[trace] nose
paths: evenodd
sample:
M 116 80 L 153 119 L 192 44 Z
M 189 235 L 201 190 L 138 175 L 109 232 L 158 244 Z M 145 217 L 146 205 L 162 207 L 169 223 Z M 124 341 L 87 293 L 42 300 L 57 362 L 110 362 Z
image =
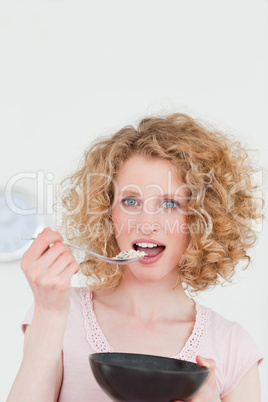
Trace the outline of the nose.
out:
M 156 233 L 160 231 L 161 227 L 159 220 L 157 215 L 147 212 L 143 210 L 137 219 L 137 231 L 147 236 L 153 233 Z

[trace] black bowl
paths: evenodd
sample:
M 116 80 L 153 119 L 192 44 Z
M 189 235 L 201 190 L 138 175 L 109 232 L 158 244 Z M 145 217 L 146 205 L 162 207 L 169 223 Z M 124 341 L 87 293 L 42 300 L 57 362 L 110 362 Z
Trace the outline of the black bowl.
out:
M 114 401 L 141 402 L 166 402 L 178 400 L 185 400 L 193 396 L 201 387 L 205 381 L 209 373 L 209 369 L 187 361 L 151 355 L 127 353 L 94 353 L 89 356 L 91 368 L 96 380 L 104 392 Z

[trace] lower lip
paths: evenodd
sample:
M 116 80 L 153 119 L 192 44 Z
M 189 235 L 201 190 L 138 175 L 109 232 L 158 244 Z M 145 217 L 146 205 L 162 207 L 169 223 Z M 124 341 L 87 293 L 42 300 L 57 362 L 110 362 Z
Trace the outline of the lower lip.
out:
M 138 261 L 140 263 L 145 265 L 149 265 L 154 263 L 158 261 L 162 256 L 165 250 L 165 248 L 163 251 L 154 257 L 149 257 L 151 258 L 145 257 Z

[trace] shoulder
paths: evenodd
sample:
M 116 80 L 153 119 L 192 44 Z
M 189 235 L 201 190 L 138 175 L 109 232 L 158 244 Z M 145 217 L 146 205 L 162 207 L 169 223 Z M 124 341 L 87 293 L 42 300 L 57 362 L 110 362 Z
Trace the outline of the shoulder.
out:
M 254 363 L 260 363 L 262 360 L 262 356 L 259 352 L 255 343 L 248 331 L 241 325 L 237 322 L 232 321 L 226 318 L 212 309 L 200 305 L 200 309 L 203 309 L 207 314 L 209 318 L 208 320 L 207 331 L 204 344 L 201 353 L 206 357 L 214 359 L 216 363 L 216 374 L 218 386 L 222 397 L 229 393 L 248 370 L 252 367 Z
M 204 305 L 199 305 L 199 308 L 204 311 L 207 317 L 207 335 L 211 343 L 212 339 L 214 345 L 221 344 L 221 350 L 228 348 L 237 347 L 240 349 L 252 348 L 256 350 L 255 344 L 250 334 L 242 325 L 235 321 L 232 321 L 208 307 L 202 306 Z
M 92 294 L 88 289 L 81 287 L 71 287 L 70 298 L 70 315 L 75 314 L 79 311 L 81 312 L 85 308 L 87 304 L 91 303 Z
M 206 345 L 211 346 L 214 351 L 218 342 L 222 343 L 221 344 L 221 350 L 223 347 L 225 342 L 226 342 L 232 331 L 233 326 L 237 324 L 235 323 L 216 312 L 212 309 L 201 304 L 196 302 L 197 319 L 198 323 L 198 329 L 204 333 L 203 337 Z
M 81 294 L 84 290 L 84 288 L 76 287 L 71 287 L 71 292 L 70 297 L 71 299 L 71 303 L 75 303 L 79 302 L 81 298 Z
M 235 321 L 230 320 L 208 307 L 202 306 L 204 305 L 199 305 L 201 309 L 205 311 L 208 317 L 208 334 L 214 337 L 217 342 L 217 340 L 221 343 L 222 347 L 224 343 L 229 344 L 240 341 L 239 342 L 243 341 L 243 344 L 248 343 L 254 343 L 249 333 L 242 325 Z
M 203 305 L 200 305 L 208 314 L 209 315 L 210 325 L 214 327 L 216 330 L 217 326 L 219 329 L 223 329 L 228 331 L 231 327 L 233 323 L 233 322 L 222 315 L 215 311 L 211 308 L 207 307 Z

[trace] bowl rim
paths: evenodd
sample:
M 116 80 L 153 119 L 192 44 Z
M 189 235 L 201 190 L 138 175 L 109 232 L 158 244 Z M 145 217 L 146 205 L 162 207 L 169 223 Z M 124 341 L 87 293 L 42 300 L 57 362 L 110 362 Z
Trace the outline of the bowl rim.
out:
M 204 366 L 200 366 L 196 363 L 188 361 L 181 359 L 177 359 L 163 356 L 153 355 L 142 354 L 138 353 L 118 352 L 99 352 L 97 353 L 93 353 L 89 355 L 89 360 L 92 361 L 97 361 L 95 362 L 106 364 L 112 367 L 128 368 L 137 371 L 161 373 L 176 374 L 180 373 L 182 374 L 205 373 L 209 373 L 210 369 Z M 189 363 L 191 365 L 197 366 L 200 370 L 193 371 L 189 370 L 172 370 L 152 369 L 144 367 L 134 367 L 127 364 L 123 364 L 114 362 L 105 362 L 100 357 L 108 354 L 127 355 L 135 355 L 144 356 L 155 357 L 160 359 L 177 360 Z

